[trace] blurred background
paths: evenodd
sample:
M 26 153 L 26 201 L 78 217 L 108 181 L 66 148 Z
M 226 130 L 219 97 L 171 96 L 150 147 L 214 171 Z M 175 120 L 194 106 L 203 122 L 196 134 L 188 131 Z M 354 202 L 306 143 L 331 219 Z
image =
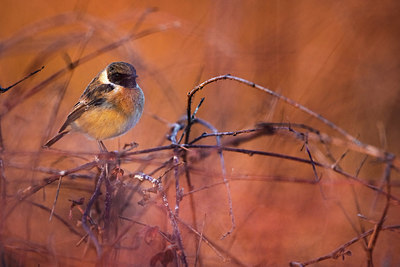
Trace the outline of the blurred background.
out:
M 96 264 L 96 251 L 87 239 L 78 244 L 85 234 L 79 222 L 82 214 L 76 207 L 70 212 L 71 201 L 84 197 L 87 201 L 94 189 L 95 170 L 82 171 L 80 176 L 64 178 L 55 210 L 56 218 L 49 219 L 57 188 L 57 181 L 21 200 L 21 195 L 57 170 L 70 169 L 93 160 L 98 149 L 96 143 L 79 134 L 70 134 L 57 143 L 52 150 L 43 151 L 40 146 L 57 131 L 91 79 L 111 61 L 125 61 L 134 65 L 139 76 L 138 81 L 146 96 L 145 112 L 138 125 L 124 136 L 104 142 L 109 150 L 120 150 L 126 143 L 137 142 L 140 150 L 169 143 L 166 137 L 172 124 L 186 114 L 187 93 L 199 83 L 216 76 L 229 73 L 264 86 L 296 101 L 327 118 L 363 142 L 396 154 L 400 154 L 400 77 L 399 73 L 400 59 L 400 2 L 393 0 L 378 1 L 279 1 L 146 1 L 20 1 L 2 0 L 3 11 L 0 19 L 0 86 L 7 87 L 43 65 L 43 70 L 0 96 L 0 118 L 4 150 L 2 154 L 2 202 L 0 250 L 4 266 L 86 266 Z M 183 242 L 190 266 L 286 266 L 292 261 L 304 262 L 326 254 L 374 226 L 382 213 L 386 199 L 364 186 L 328 170 L 316 169 L 322 180 L 315 184 L 312 166 L 280 159 L 224 152 L 226 171 L 229 180 L 236 228 L 228 237 L 220 239 L 231 227 L 227 190 L 222 183 L 221 167 L 217 153 L 202 154 L 190 150 L 193 188 L 201 190 L 182 198 L 180 218 L 205 235 L 215 245 L 218 253 L 203 242 L 199 248 L 199 240 L 193 232 L 181 224 Z M 171 227 L 159 196 L 153 193 L 145 204 L 137 204 L 143 197 L 142 190 L 153 186 L 127 177 L 139 170 L 149 174 L 173 154 L 167 151 L 149 156 L 138 156 L 122 166 L 126 178 L 115 194 L 113 205 L 125 205 L 123 213 L 115 212 L 116 242 L 105 243 L 105 248 L 113 251 L 112 261 L 115 266 L 146 266 L 170 245 L 157 231 L 171 233 Z M 254 128 L 258 122 L 303 123 L 335 137 L 340 135 L 314 118 L 253 88 L 231 81 L 220 81 L 206 87 L 194 97 L 194 108 L 204 96 L 204 102 L 196 115 L 222 132 Z M 308 158 L 301 141 L 287 136 L 271 135 L 245 142 L 240 147 Z M 376 266 L 400 266 L 400 236 L 387 231 L 380 234 L 373 255 Z M 362 240 L 349 248 L 352 256 L 320 262 L 317 266 L 365 266 L 367 262 Z M 385 166 L 379 159 L 368 157 L 359 174 L 360 179 L 377 186 L 381 183 Z M 343 170 L 354 176 L 364 159 L 364 154 L 349 151 L 340 163 Z M 384 225 L 399 224 L 399 205 L 392 202 Z M 164 180 L 171 203 L 175 203 L 174 177 L 169 173 Z M 333 164 L 316 144 L 309 146 L 316 161 Z M 399 196 L 399 175 L 392 172 L 392 195 Z M 330 147 L 335 160 L 347 151 L 346 147 Z M 197 124 L 192 130 L 192 138 L 210 130 Z M 190 190 L 182 173 L 180 181 L 185 193 Z M 103 195 L 95 205 L 100 214 L 104 204 Z M 118 216 L 142 222 L 145 226 L 122 219 Z M 203 144 L 215 144 L 215 139 L 206 139 Z M 360 221 L 358 212 L 369 219 Z M 79 59 L 78 66 L 70 65 Z

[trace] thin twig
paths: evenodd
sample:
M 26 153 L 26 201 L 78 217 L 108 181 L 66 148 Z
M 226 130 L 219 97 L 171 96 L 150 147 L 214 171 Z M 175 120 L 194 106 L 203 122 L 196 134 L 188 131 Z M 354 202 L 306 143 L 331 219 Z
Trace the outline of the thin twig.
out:
M 233 211 L 233 207 L 231 193 L 229 181 L 226 176 L 226 173 L 225 162 L 223 154 L 222 149 L 218 149 L 218 154 L 220 158 L 220 162 L 222 174 L 223 181 L 225 185 L 227 192 L 229 209 L 229 213 L 231 220 L 231 228 L 228 232 L 224 233 L 221 239 L 225 238 L 233 232 L 236 227 L 235 219 Z M 198 118 L 194 119 L 201 124 L 208 128 L 214 133 L 218 133 L 218 130 L 212 125 L 206 121 Z M 216 142 L 218 147 L 221 147 L 221 138 L 220 136 L 216 136 Z
M 196 267 L 200 257 L 200 252 L 201 244 L 203 240 L 203 235 L 205 223 L 206 218 L 206 214 L 204 214 L 204 217 L 202 225 L 200 234 L 199 239 L 198 246 L 196 252 L 195 261 L 194 266 Z
M 60 176 L 58 180 L 58 184 L 56 192 L 56 194 L 53 204 L 50 215 L 49 220 L 50 222 L 52 219 L 55 208 L 58 198 L 61 186 L 62 181 L 62 177 L 64 176 Z
M 360 203 L 358 199 L 357 194 L 355 188 L 353 184 L 349 185 L 351 186 L 353 196 L 357 212 L 357 214 L 362 214 Z M 358 167 L 355 173 L 355 177 L 359 178 L 358 177 L 362 167 L 363 167 L 368 157 L 368 155 L 365 155 L 365 156 Z M 365 232 L 365 228 L 360 217 L 358 215 L 358 221 L 361 232 Z M 368 241 L 366 237 L 362 240 L 364 241 L 363 245 L 365 249 L 366 249 L 368 245 Z
M 192 232 L 199 237 L 201 236 L 204 243 L 208 246 L 215 252 L 218 257 L 220 257 L 223 262 L 230 262 L 238 266 L 247 266 L 249 265 L 243 263 L 238 259 L 237 259 L 235 255 L 231 254 L 227 251 L 223 252 L 229 257 L 226 257 L 220 252 L 224 250 L 223 249 L 215 243 L 212 242 L 205 234 L 201 235 L 201 233 L 187 223 L 182 220 L 183 219 L 177 218 L 178 222 L 185 226 L 187 228 Z
M 221 149 L 227 151 L 246 154 L 250 156 L 257 155 L 268 156 L 290 160 L 305 163 L 310 164 L 312 163 L 308 160 L 296 157 L 282 154 L 270 152 L 254 150 L 244 149 L 228 147 L 223 146 L 223 147 L 214 146 L 206 145 L 184 145 L 185 148 L 190 149 L 207 149 L 216 150 Z M 338 173 L 359 183 L 379 193 L 387 196 L 389 195 L 392 201 L 400 203 L 400 199 L 382 190 L 377 187 L 346 172 L 337 168 L 336 169 L 332 169 L 332 166 L 327 165 L 314 161 L 314 164 L 319 167 L 322 167 L 326 169 L 330 169 L 337 173 Z M 172 145 L 163 146 L 147 149 L 134 151 L 126 154 L 126 156 L 151 153 L 153 152 L 173 149 L 176 145 Z
M 341 128 L 321 115 L 313 111 L 291 99 L 262 86 L 241 78 L 227 74 L 211 78 L 198 85 L 189 92 L 188 91 L 187 113 L 188 127 L 187 133 L 190 133 L 190 129 L 192 125 L 191 113 L 191 109 L 192 99 L 197 92 L 201 90 L 207 85 L 217 81 L 224 80 L 232 80 L 260 90 L 273 96 L 287 103 L 316 118 L 324 123 L 333 129 L 341 134 L 355 146 L 364 151 L 368 151 L 368 154 L 373 154 L 378 157 L 382 158 L 386 157 L 387 152 L 379 148 L 370 145 L 364 144 Z M 400 161 L 397 160 L 393 162 L 393 166 L 400 167 Z M 189 138 L 187 135 L 185 142 L 187 145 Z
M 162 185 L 161 178 L 156 179 L 146 174 L 142 173 L 138 173 L 134 177 L 140 180 L 145 180 L 149 181 L 154 184 L 157 188 L 158 192 L 161 194 L 162 201 L 165 208 L 168 216 L 170 220 L 171 225 L 173 229 L 174 236 L 174 240 L 180 252 L 180 258 L 184 266 L 188 266 L 187 260 L 186 257 L 186 253 L 184 249 L 182 238 L 177 221 L 179 217 L 176 216 L 172 210 L 168 201 L 168 199 L 165 191 Z M 174 170 L 179 164 L 172 166 Z
M 241 78 L 227 74 L 228 75 L 223 75 L 211 78 L 195 87 L 195 88 L 188 93 L 188 106 L 191 105 L 192 98 L 194 94 L 198 91 L 202 89 L 207 85 L 214 82 L 221 80 L 225 80 L 227 79 L 236 81 L 257 89 L 267 93 L 285 102 L 316 118 L 320 120 L 329 126 L 343 135 L 348 139 L 357 144 L 362 144 L 358 140 L 349 134 L 347 132 L 319 114 L 298 103 L 293 100 L 271 90 L 262 86 Z M 187 120 L 190 120 L 189 116 Z
M 106 174 L 105 172 L 105 168 L 102 168 L 96 186 L 95 190 L 92 195 L 89 201 L 82 217 L 82 226 L 85 231 L 88 235 L 90 239 L 93 243 L 96 249 L 97 255 L 97 256 L 100 260 L 102 253 L 102 249 L 97 239 L 90 228 L 87 223 L 87 220 L 90 214 L 91 208 L 94 203 L 97 199 L 100 193 L 101 185 Z
M 110 181 L 110 174 L 108 170 L 112 167 L 107 164 L 107 169 L 104 181 L 106 190 L 104 204 L 104 213 L 103 217 L 104 223 L 104 238 L 107 242 L 109 240 L 110 236 L 109 236 L 111 220 L 111 214 L 112 198 L 113 188 Z
M 310 164 L 312 163 L 309 160 L 292 156 L 276 153 L 271 152 L 254 150 L 235 148 L 222 146 L 222 147 L 206 145 L 182 145 L 187 149 L 205 149 L 216 150 L 221 149 L 227 151 L 246 154 L 250 156 L 257 155 L 268 156 L 280 158 L 295 161 Z M 321 163 L 314 161 L 314 164 L 319 167 L 322 167 L 326 169 L 330 169 L 337 173 L 341 174 L 343 176 L 351 179 L 377 192 L 386 196 L 390 196 L 391 200 L 400 203 L 400 199 L 382 190 L 377 187 L 346 172 L 342 170 L 338 169 L 332 169 L 332 165 L 325 165 Z M 177 145 L 170 144 L 170 145 L 156 147 L 147 149 L 139 150 L 133 152 L 125 153 L 123 156 L 125 157 L 142 154 L 146 154 L 155 152 L 174 149 Z
M 302 135 L 302 139 L 304 139 L 304 146 L 306 150 L 308 157 L 310 160 L 312 167 L 315 179 L 318 183 L 320 180 L 320 179 L 317 173 L 316 166 L 313 159 L 312 155 L 309 149 L 308 142 L 308 134 L 299 133 L 295 132 L 298 134 L 300 134 Z M 295 130 L 291 129 L 289 130 L 293 131 Z
M 29 74 L 22 79 L 15 83 L 9 86 L 10 87 L 2 88 L 0 85 L 0 93 L 4 93 L 6 92 L 13 87 L 24 81 L 30 77 L 41 71 L 44 67 L 43 65 L 41 68 L 34 71 Z
M 167 213 L 170 219 L 170 222 L 173 228 L 174 236 L 176 242 L 179 250 L 180 250 L 180 258 L 184 266 L 188 266 L 186 255 L 184 248 L 181 234 L 177 223 L 177 219 L 171 209 L 165 192 L 161 183 L 158 183 L 157 188 L 158 186 L 158 190 L 161 194 L 163 203 L 167 211 Z
M 344 258 L 346 256 L 351 256 L 351 252 L 347 250 L 347 248 L 362 239 L 369 236 L 370 235 L 374 232 L 374 229 L 371 229 L 367 231 L 352 239 L 341 246 L 334 250 L 330 253 L 320 257 L 304 262 L 290 262 L 290 266 L 293 266 L 302 267 L 320 262 L 325 260 L 332 259 L 337 259 L 340 257 Z M 400 225 L 393 225 L 389 226 L 385 226 L 384 228 L 383 226 L 381 230 L 385 231 L 388 230 L 398 230 L 400 229 Z
M 3 140 L 2 127 L 3 119 L 2 121 L 2 116 L 0 116 L 0 153 L 4 152 L 5 150 L 4 142 Z
M 221 136 L 219 137 L 226 136 L 236 136 L 241 134 L 245 134 L 255 132 L 264 130 L 261 128 L 254 128 L 252 129 L 247 129 L 235 131 L 210 133 L 202 133 L 201 135 L 189 142 L 189 144 L 193 144 L 205 138 L 212 137 Z
M 3 157 L 0 153 L 0 178 L 1 196 L 1 203 L 3 203 L 2 208 L 3 211 L 5 207 L 5 206 L 7 190 L 7 181 L 4 170 L 4 164 Z
M 33 185 L 26 188 L 16 195 L 16 199 L 18 200 L 12 206 L 8 208 L 8 210 L 4 215 L 4 219 L 8 217 L 15 209 L 18 205 L 22 203 L 21 199 L 22 200 L 26 199 L 41 189 L 42 189 L 48 185 L 51 184 L 56 181 L 61 177 L 59 176 L 65 176 L 78 171 L 92 168 L 98 164 L 97 162 L 93 161 L 74 168 L 68 170 L 60 171 L 58 175 L 54 175 L 43 179 L 43 181 L 39 184 Z
M 384 173 L 384 182 L 386 185 L 386 191 L 388 194 L 386 197 L 386 203 L 379 220 L 376 224 L 373 231 L 372 235 L 369 240 L 367 248 L 367 256 L 368 266 L 372 267 L 373 266 L 373 256 L 372 258 L 374 248 L 380 232 L 382 229 L 383 224 L 386 218 L 390 205 L 391 200 L 389 196 L 391 191 L 390 178 L 392 163 L 393 158 L 387 158 L 388 162 L 386 163 L 386 167 Z
M 225 147 L 223 146 L 221 147 L 209 145 L 187 145 L 186 148 L 193 149 L 209 149 L 216 150 L 221 149 L 227 151 L 246 154 L 250 156 L 257 155 L 268 156 L 285 159 L 303 163 L 311 164 L 311 161 L 306 159 L 296 157 L 283 154 L 276 153 L 263 151 L 244 149 L 239 148 Z M 332 166 L 327 165 L 314 161 L 315 166 L 322 167 L 326 169 L 330 169 L 337 173 L 338 173 L 359 183 L 373 190 L 391 198 L 394 202 L 400 203 L 400 199 L 367 182 L 364 181 L 348 173 L 338 169 L 332 169 Z
M 175 182 L 175 194 L 176 192 L 175 201 L 175 217 L 179 217 L 179 211 L 180 203 L 182 199 L 182 191 L 180 187 L 179 176 L 179 161 L 178 152 L 179 151 L 175 150 L 175 155 L 173 158 L 173 162 L 175 166 L 174 170 Z
M 70 231 L 76 235 L 80 237 L 81 237 L 81 233 L 80 233 L 75 229 L 73 225 L 72 225 L 61 216 L 56 213 L 53 213 L 53 216 L 66 226 L 69 230 Z M 51 213 L 52 211 L 52 210 L 45 206 L 41 204 L 28 200 L 24 200 L 24 201 L 29 203 L 41 209 Z

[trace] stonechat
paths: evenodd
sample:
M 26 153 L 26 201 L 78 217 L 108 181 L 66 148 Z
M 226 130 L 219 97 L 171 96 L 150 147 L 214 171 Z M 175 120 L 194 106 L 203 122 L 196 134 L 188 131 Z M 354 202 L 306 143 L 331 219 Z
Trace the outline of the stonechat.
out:
M 143 92 L 136 81 L 137 76 L 135 68 L 130 64 L 123 62 L 113 62 L 98 74 L 89 84 L 70 113 L 56 136 L 49 140 L 43 147 L 50 147 L 64 136 L 70 132 L 79 132 L 83 133 L 91 139 L 99 141 L 116 137 L 125 133 L 133 127 L 139 120 L 143 111 L 145 99 Z

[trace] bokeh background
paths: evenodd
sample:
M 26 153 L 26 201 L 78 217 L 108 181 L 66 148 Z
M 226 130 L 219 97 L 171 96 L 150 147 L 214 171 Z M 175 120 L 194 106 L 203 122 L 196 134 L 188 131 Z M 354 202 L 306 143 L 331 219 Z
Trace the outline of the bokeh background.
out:
M 212 77 L 229 73 L 267 87 L 296 101 L 322 115 L 364 142 L 399 155 L 400 47 L 400 2 L 395 0 L 375 1 L 354 0 L 346 1 L 279 1 L 126 1 L 21 1 L 1 0 L 2 12 L 0 19 L 0 85 L 7 87 L 41 66 L 46 66 L 42 71 L 0 96 L 1 129 L 5 150 L 2 154 L 6 183 L 2 182 L 3 194 L 0 250 L 3 264 L 11 266 L 68 266 L 95 265 L 96 259 L 94 247 L 86 242 L 76 245 L 84 234 L 79 222 L 81 214 L 75 207 L 70 218 L 70 199 L 88 198 L 93 191 L 94 181 L 86 178 L 64 179 L 55 212 L 73 228 L 77 235 L 57 218 L 49 222 L 49 214 L 56 192 L 56 182 L 22 201 L 17 198 L 31 185 L 39 183 L 49 175 L 46 170 L 72 168 L 93 159 L 98 145 L 79 134 L 71 134 L 55 145 L 55 150 L 43 151 L 40 146 L 58 130 L 66 116 L 92 78 L 111 61 L 126 61 L 135 65 L 146 97 L 145 113 L 137 126 L 124 136 L 104 142 L 110 150 L 121 149 L 125 143 L 137 142 L 140 150 L 168 143 L 166 136 L 171 125 L 186 113 L 187 93 L 197 84 Z M 205 266 L 286 266 L 292 261 L 306 261 L 326 254 L 359 234 L 361 224 L 366 229 L 372 228 L 382 212 L 385 199 L 365 187 L 327 170 L 317 169 L 322 178 L 320 184 L 298 183 L 294 179 L 314 180 L 311 166 L 272 158 L 224 153 L 227 175 L 230 181 L 233 209 L 237 227 L 229 237 L 220 237 L 231 228 L 226 187 L 221 184 L 193 193 L 194 211 L 187 196 L 181 203 L 181 218 L 204 233 L 218 248 L 224 259 L 203 243 L 197 264 Z M 194 106 L 205 96 L 205 100 L 197 115 L 223 132 L 251 128 L 258 122 L 304 123 L 334 136 L 340 136 L 320 122 L 262 92 L 231 81 L 221 81 L 208 86 L 195 97 Z M 144 206 L 138 205 L 141 190 L 152 186 L 131 179 L 121 196 L 136 192 L 123 214 L 115 214 L 145 223 L 146 227 L 116 219 L 119 229 L 128 229 L 113 258 L 115 266 L 147 266 L 155 255 L 170 245 L 147 226 L 156 226 L 164 232 L 172 231 L 157 194 L 150 194 L 151 201 Z M 212 153 L 203 158 L 192 150 L 193 166 L 192 181 L 196 189 L 222 182 L 218 154 Z M 244 144 L 245 148 L 274 152 L 307 158 L 301 142 L 286 136 L 266 136 Z M 374 253 L 374 263 L 378 266 L 400 266 L 400 233 L 383 232 L 379 237 Z M 361 241 L 351 246 L 352 256 L 321 262 L 317 266 L 366 266 L 366 255 Z M 360 178 L 378 186 L 383 176 L 384 164 L 370 156 L 360 172 Z M 126 175 L 139 171 L 150 172 L 169 156 L 167 152 L 143 163 L 144 157 L 122 166 Z M 195 262 L 198 241 L 193 233 L 181 225 L 183 239 L 190 266 Z M 340 164 L 343 169 L 354 175 L 365 155 L 349 152 Z M 399 206 L 392 203 L 385 224 L 399 224 Z M 96 51 L 133 33 L 138 34 L 115 49 L 101 53 Z M 399 196 L 399 175 L 392 174 L 392 195 Z M 318 161 L 332 165 L 316 146 L 313 151 Z M 81 62 L 76 68 L 68 69 L 68 64 L 94 53 L 95 56 Z M 347 149 L 343 147 L 332 147 L 332 154 L 338 159 Z M 192 137 L 209 130 L 195 125 Z M 44 85 L 43 81 L 60 71 L 64 71 Z M 186 193 L 188 188 L 183 174 L 180 182 Z M 359 220 L 357 205 L 362 214 L 370 220 Z M 171 187 L 168 193 L 173 204 L 174 191 Z M 215 144 L 215 140 L 210 139 L 204 143 Z M 279 182 L 276 177 L 293 182 Z

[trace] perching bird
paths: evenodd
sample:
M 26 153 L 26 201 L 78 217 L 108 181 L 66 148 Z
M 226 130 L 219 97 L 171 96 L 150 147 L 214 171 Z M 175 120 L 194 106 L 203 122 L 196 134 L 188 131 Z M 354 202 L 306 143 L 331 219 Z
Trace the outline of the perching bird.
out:
M 49 140 L 43 147 L 47 148 L 51 146 L 65 135 L 72 131 L 84 133 L 90 138 L 99 141 L 119 136 L 125 133 L 133 127 L 139 120 L 143 111 L 145 99 L 143 92 L 136 82 L 137 77 L 135 68 L 130 64 L 123 62 L 112 62 L 91 81 L 70 113 L 56 136 Z

